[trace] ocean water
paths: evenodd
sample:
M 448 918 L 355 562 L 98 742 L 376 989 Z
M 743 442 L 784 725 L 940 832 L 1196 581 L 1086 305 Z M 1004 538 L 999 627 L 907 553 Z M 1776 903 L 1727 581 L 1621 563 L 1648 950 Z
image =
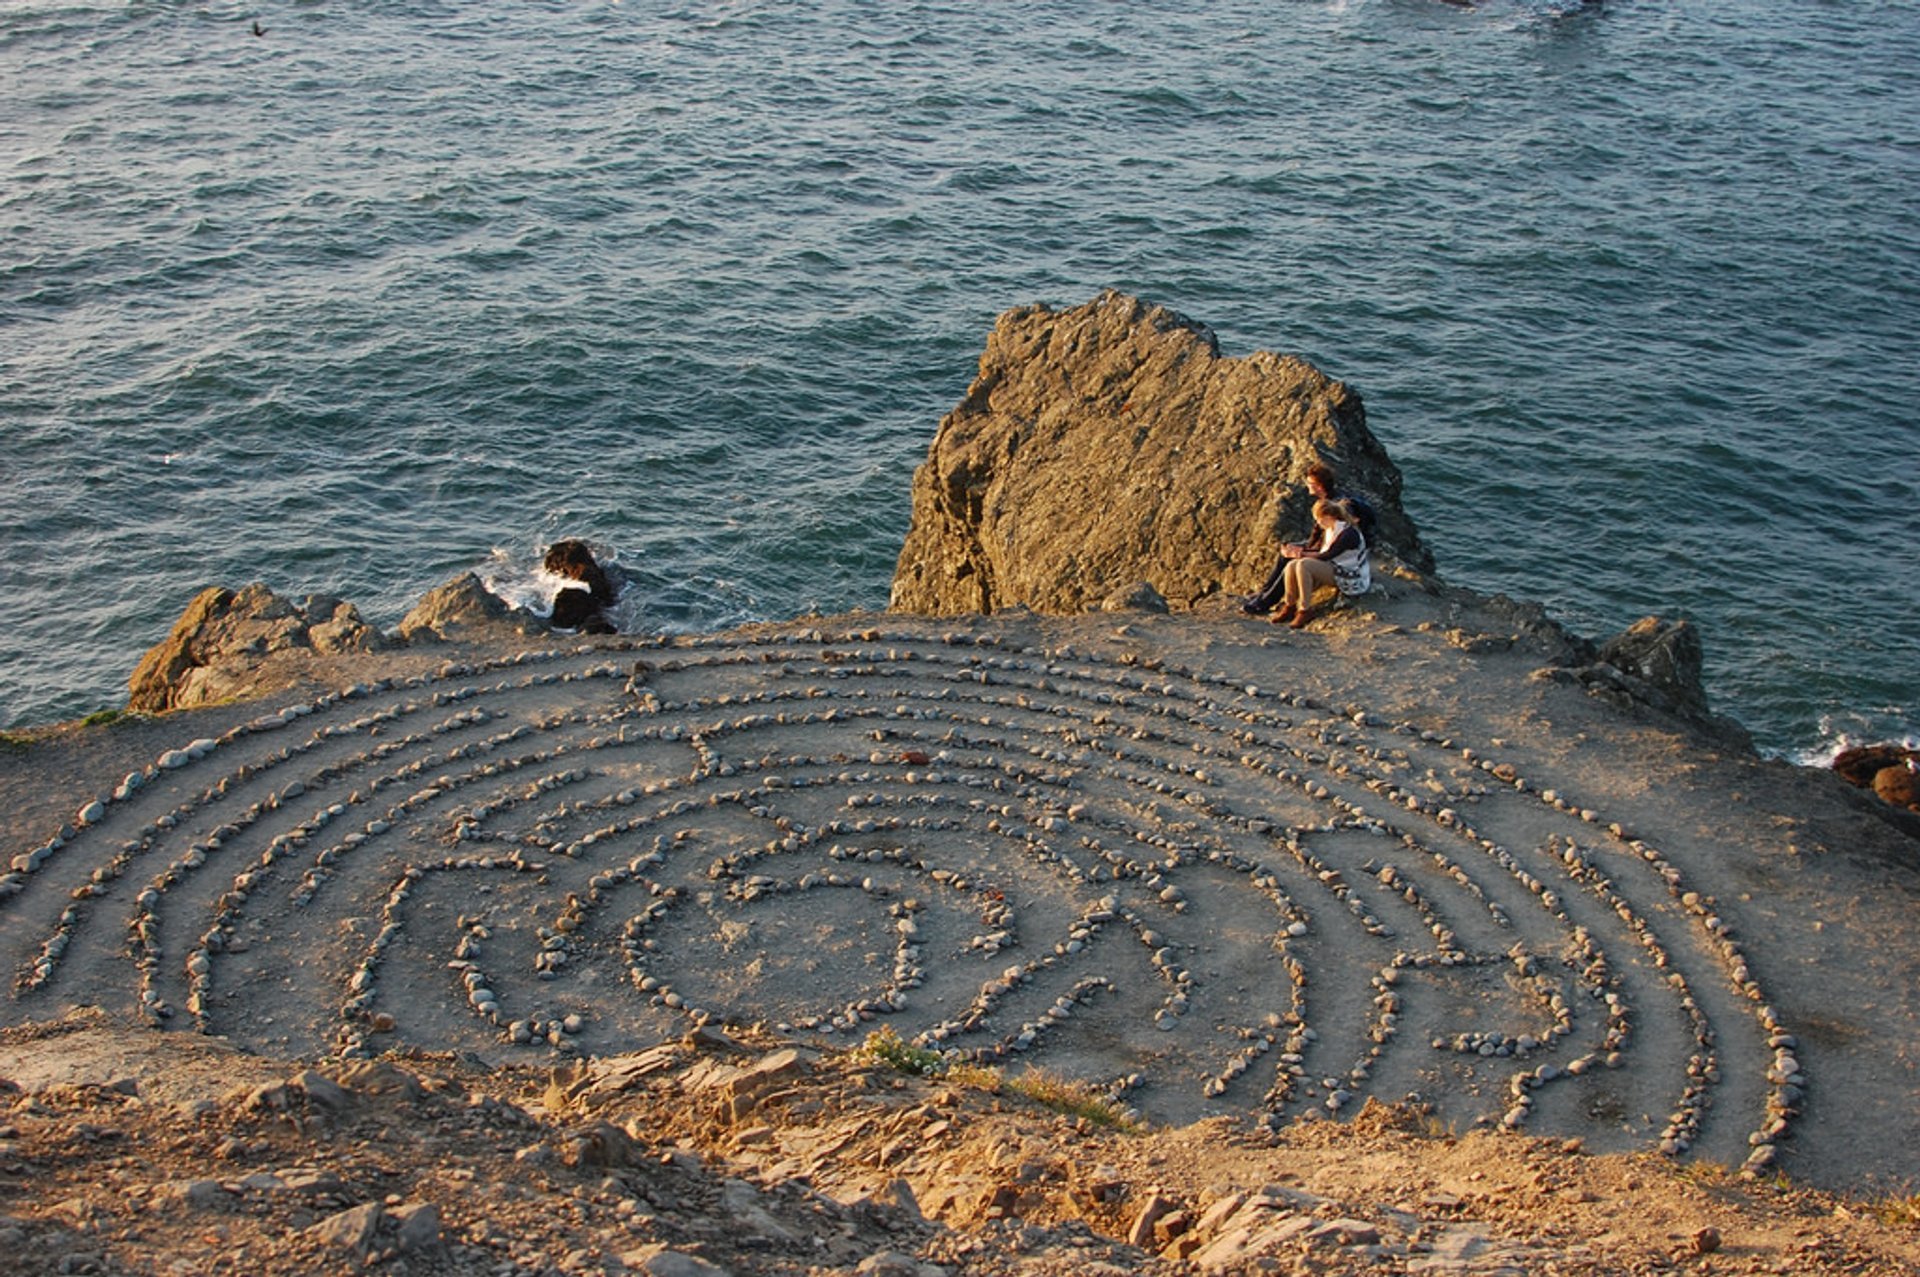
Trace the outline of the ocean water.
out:
M 1232 0 L 1198 5 L 754 3 L 9 3 L 0 25 L 0 726 L 42 723 L 124 703 L 124 678 L 199 587 L 262 580 L 286 595 L 336 594 L 388 626 L 423 592 L 465 568 L 523 590 L 546 541 L 583 535 L 637 578 L 623 620 L 636 629 L 699 629 L 807 611 L 884 607 L 917 465 L 939 417 L 961 397 L 995 315 L 1032 300 L 1077 305 L 1113 285 L 1213 326 L 1226 352 L 1293 351 L 1355 386 L 1406 478 L 1405 500 L 1451 581 L 1541 601 L 1574 629 L 1604 635 L 1650 612 L 1690 616 L 1705 629 L 1710 696 L 1773 752 L 1813 755 L 1841 740 L 1914 736 L 1920 715 L 1920 5 L 1877 3 Z

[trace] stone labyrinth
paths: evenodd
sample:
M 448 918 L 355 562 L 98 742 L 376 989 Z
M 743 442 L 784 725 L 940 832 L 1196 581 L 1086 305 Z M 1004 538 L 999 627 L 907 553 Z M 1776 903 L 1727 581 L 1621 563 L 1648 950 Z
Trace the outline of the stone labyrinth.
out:
M 974 1061 L 1036 1063 L 1107 1088 L 1163 1121 L 1231 1112 L 1276 1124 L 1418 1093 L 1450 1127 L 1489 1123 L 1765 1168 L 1799 1109 L 1805 1084 L 1788 1035 L 1707 895 L 1612 817 L 1533 786 L 1493 749 L 1218 675 L 1068 647 L 1021 647 L 993 636 L 857 628 L 540 651 L 327 694 L 171 750 L 103 796 L 78 795 L 70 827 L 16 856 L 0 884 L 0 943 L 15 1022 L 87 1001 L 265 1050 L 365 1054 L 403 1046 L 474 1051 L 509 1063 L 636 1050 L 705 1023 L 775 1025 L 803 1038 L 854 1045 L 876 1028 Z

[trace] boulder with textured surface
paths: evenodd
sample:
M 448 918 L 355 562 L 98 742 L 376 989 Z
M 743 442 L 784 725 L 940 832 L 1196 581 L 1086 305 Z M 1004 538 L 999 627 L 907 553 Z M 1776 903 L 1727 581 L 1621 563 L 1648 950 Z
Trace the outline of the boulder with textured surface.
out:
M 1643 705 L 1685 720 L 1747 750 L 1752 740 L 1737 722 L 1711 713 L 1704 685 L 1702 645 L 1698 629 L 1686 620 L 1648 616 L 1598 644 L 1569 635 L 1562 651 L 1556 657 L 1563 667 L 1540 672 L 1584 685 L 1591 694 L 1624 708 Z
M 545 627 L 529 614 L 512 608 L 502 599 L 490 592 L 475 573 L 465 572 L 427 593 L 401 621 L 396 632 L 401 640 L 410 643 L 479 638 L 489 634 L 532 634 Z
M 983 613 L 1019 605 L 1052 614 L 1085 611 L 1144 580 L 1177 610 L 1219 593 L 1255 591 L 1270 572 L 1284 542 L 1303 538 L 1311 528 L 1305 471 L 1317 461 L 1333 465 L 1344 487 L 1370 500 L 1379 515 L 1376 553 L 1428 572 L 1433 562 L 1400 504 L 1401 475 L 1367 426 L 1359 395 L 1300 359 L 1265 353 L 1223 358 L 1210 330 L 1166 309 L 1112 291 L 1083 306 L 1057 311 L 1040 304 L 1009 311 L 996 322 L 966 398 L 944 418 L 912 484 L 912 522 L 896 566 L 891 607 L 913 614 Z
M 165 640 L 147 652 L 129 679 L 129 710 L 155 712 L 214 703 L 245 691 L 262 662 L 280 653 L 306 649 L 323 655 L 381 650 L 388 643 L 378 630 L 364 622 L 352 605 L 328 596 L 311 596 L 299 604 L 276 594 L 258 582 L 238 591 L 210 586 L 191 601 Z
M 1640 680 L 1659 695 L 1646 698 L 1660 707 L 1687 715 L 1700 716 L 1708 711 L 1702 674 L 1703 650 L 1698 631 L 1689 621 L 1647 616 L 1600 645 L 1599 660 Z

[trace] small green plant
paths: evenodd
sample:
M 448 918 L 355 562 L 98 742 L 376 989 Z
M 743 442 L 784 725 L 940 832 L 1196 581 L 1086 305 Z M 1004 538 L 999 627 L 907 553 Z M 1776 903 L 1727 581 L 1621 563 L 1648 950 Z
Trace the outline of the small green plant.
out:
M 22 754 L 28 751 L 31 743 L 28 739 L 5 732 L 0 732 L 0 753 Z
M 1901 1196 L 1895 1195 L 1884 1198 L 1872 1204 L 1871 1216 L 1885 1226 L 1912 1228 L 1920 1227 L 1920 1194 Z
M 113 723 L 124 717 L 124 711 L 116 709 L 104 709 L 88 715 L 81 720 L 83 726 L 98 726 Z
M 1129 1110 L 1109 1096 L 1084 1083 L 1062 1077 L 1045 1069 L 1034 1068 L 1003 1081 L 1004 1089 L 1023 1096 L 1047 1108 L 1066 1116 L 1083 1119 L 1095 1125 L 1130 1132 L 1139 1131 L 1139 1122 Z
M 959 1086 L 989 1094 L 999 1094 L 1003 1088 L 1004 1077 L 997 1068 L 968 1062 L 951 1063 L 945 1076 L 947 1081 Z
M 861 1049 L 864 1056 L 904 1074 L 915 1076 L 933 1076 L 945 1073 L 948 1068 L 948 1059 L 942 1052 L 929 1048 L 915 1046 L 905 1041 L 890 1027 L 884 1027 L 869 1033 Z
M 1680 1178 L 1704 1187 L 1728 1184 L 1734 1177 L 1735 1171 L 1727 1164 L 1704 1158 L 1681 1163 L 1676 1169 L 1676 1173 Z
M 870 1032 L 857 1053 L 862 1057 L 910 1076 L 938 1077 L 950 1085 L 994 1095 L 1018 1095 L 1051 1110 L 1104 1127 L 1134 1133 L 1141 1129 L 1138 1119 L 1123 1105 L 1087 1084 L 1065 1078 L 1044 1069 L 1032 1068 L 1011 1079 L 998 1068 L 955 1059 L 943 1051 L 909 1044 L 888 1026 Z

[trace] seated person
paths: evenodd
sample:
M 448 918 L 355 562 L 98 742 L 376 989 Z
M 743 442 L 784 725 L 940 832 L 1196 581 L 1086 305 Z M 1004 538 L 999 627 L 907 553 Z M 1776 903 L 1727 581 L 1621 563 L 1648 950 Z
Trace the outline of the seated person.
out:
M 1339 492 L 1335 470 L 1323 462 L 1316 462 L 1305 471 L 1305 485 L 1317 502 L 1331 501 L 1345 508 L 1347 521 L 1356 527 L 1368 545 L 1372 545 L 1377 516 L 1372 506 L 1362 498 Z M 1308 541 L 1283 544 L 1281 558 L 1259 591 L 1241 600 L 1241 609 L 1249 615 L 1266 615 L 1282 599 L 1285 583 L 1285 572 L 1289 561 L 1300 557 L 1319 536 L 1317 528 Z
M 617 631 L 603 611 L 615 601 L 615 591 L 607 575 L 594 558 L 588 545 L 579 539 L 564 539 L 549 546 L 543 565 L 548 573 L 582 584 L 564 586 L 555 594 L 551 618 L 552 627 L 596 634 L 610 634 Z
M 1268 618 L 1275 623 L 1287 623 L 1298 630 L 1313 620 L 1312 598 L 1318 589 L 1331 585 L 1344 595 L 1364 594 L 1372 585 L 1366 540 L 1356 525 L 1358 517 L 1343 504 L 1321 499 L 1313 506 L 1313 517 L 1320 532 L 1315 541 L 1306 545 L 1283 547 L 1284 561 L 1281 571 L 1281 607 Z
M 1316 500 L 1334 501 L 1346 507 L 1350 519 L 1370 545 L 1374 542 L 1377 525 L 1377 515 L 1372 505 L 1357 495 L 1340 488 L 1335 471 L 1324 462 L 1317 462 L 1307 468 L 1305 475 L 1306 486 Z

